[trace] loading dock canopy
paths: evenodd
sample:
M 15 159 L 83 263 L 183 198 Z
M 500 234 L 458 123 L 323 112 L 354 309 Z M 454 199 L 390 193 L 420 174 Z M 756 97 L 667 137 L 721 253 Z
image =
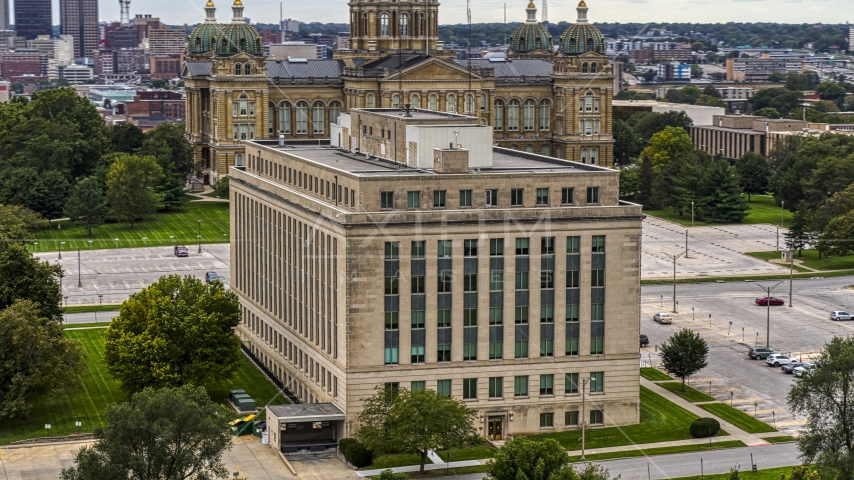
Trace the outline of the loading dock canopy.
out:
M 313 404 L 298 404 L 272 405 L 267 407 L 269 413 L 276 417 L 280 423 L 305 422 L 338 421 L 346 419 L 343 411 L 333 403 L 315 403 Z

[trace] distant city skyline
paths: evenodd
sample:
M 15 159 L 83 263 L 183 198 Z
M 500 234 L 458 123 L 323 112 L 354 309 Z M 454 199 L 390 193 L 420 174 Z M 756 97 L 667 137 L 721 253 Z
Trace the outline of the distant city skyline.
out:
M 589 5 L 591 22 L 647 23 L 666 22 L 692 23 L 761 22 L 786 23 L 843 23 L 848 20 L 854 21 L 854 11 L 850 19 L 845 17 L 850 9 L 850 0 L 719 0 L 715 2 L 698 2 L 691 0 L 590 0 Z M 167 4 L 161 0 L 133 0 L 130 7 L 131 17 L 137 14 L 151 14 L 172 25 L 200 23 L 204 18 L 204 0 L 181 0 Z M 308 3 L 299 3 L 290 0 L 283 2 L 283 15 L 301 22 L 348 23 L 346 0 L 320 0 Z M 245 13 L 253 22 L 276 23 L 279 15 L 279 2 L 275 0 L 245 0 Z M 471 0 L 472 22 L 477 23 L 503 22 L 503 0 Z M 461 0 L 441 2 L 439 24 L 463 23 L 465 16 L 466 3 Z M 575 21 L 576 0 L 562 1 L 549 4 L 549 18 L 552 23 Z M 117 0 L 99 0 L 100 21 L 119 21 L 119 6 Z M 524 22 L 526 0 L 507 2 L 507 22 Z M 214 0 L 218 8 L 218 21 L 226 23 L 231 19 L 230 0 Z M 59 24 L 59 1 L 53 0 L 53 24 Z M 534 0 L 539 9 L 542 0 Z

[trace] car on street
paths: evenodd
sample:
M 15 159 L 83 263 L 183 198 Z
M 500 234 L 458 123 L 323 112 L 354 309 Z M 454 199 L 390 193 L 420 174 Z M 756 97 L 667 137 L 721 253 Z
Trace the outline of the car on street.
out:
M 648 336 L 642 333 L 640 335 L 640 347 L 644 347 L 648 346 L 649 342 Z
M 214 282 L 215 281 L 219 281 L 220 279 L 217 273 L 212 271 L 210 272 L 206 272 L 205 277 L 205 282 L 209 284 Z
M 755 360 L 758 359 L 766 359 L 769 355 L 779 353 L 766 347 L 757 346 L 755 347 L 751 347 L 748 352 L 748 357 Z
M 660 312 L 661 313 L 657 313 L 653 316 L 653 320 L 661 324 L 671 324 L 672 322 L 672 317 L 670 313 Z
M 766 363 L 770 366 L 779 367 L 789 363 L 793 360 L 790 357 L 784 354 L 770 354 L 766 359 Z
M 761 297 L 755 299 L 756 305 L 765 306 L 769 304 L 772 306 L 781 306 L 785 304 L 784 300 L 773 297 Z
M 834 321 L 847 320 L 852 320 L 852 314 L 849 313 L 844 311 L 833 311 L 830 316 L 830 319 Z
M 174 255 L 178 257 L 188 257 L 188 250 L 186 246 L 180 245 L 174 247 Z
M 816 367 L 813 363 L 805 363 L 803 366 L 797 367 L 793 370 L 793 374 L 798 377 L 802 377 L 805 373 L 810 374 L 815 371 Z
M 794 369 L 798 367 L 800 367 L 804 365 L 804 363 L 796 360 L 792 360 L 787 364 L 781 366 L 781 369 L 784 373 L 789 374 L 793 373 Z

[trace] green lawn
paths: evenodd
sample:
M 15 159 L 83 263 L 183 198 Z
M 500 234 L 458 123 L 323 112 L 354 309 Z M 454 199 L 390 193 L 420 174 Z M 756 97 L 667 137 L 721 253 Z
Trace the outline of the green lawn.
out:
M 661 371 L 657 369 L 648 367 L 643 367 L 645 368 L 640 368 L 640 375 L 645 378 L 651 381 L 673 380 L 670 376 Z
M 692 438 L 689 432 L 690 424 L 699 417 L 670 402 L 641 385 L 640 390 L 640 424 L 616 427 L 588 429 L 586 433 L 586 448 L 591 449 L 609 447 L 631 444 L 641 444 L 688 439 Z M 556 440 L 569 450 L 576 450 L 580 449 L 581 430 L 573 430 L 531 436 L 530 439 L 542 439 L 551 438 Z M 725 431 L 718 434 L 725 435 Z
M 749 415 L 725 404 L 721 403 L 699 405 L 700 407 L 721 418 L 731 423 L 737 427 L 749 433 L 755 433 L 772 432 L 777 431 L 772 426 L 760 421 Z
M 118 311 L 121 304 L 107 304 L 105 305 L 92 305 L 74 306 L 70 306 L 65 308 L 65 313 L 80 313 L 93 312 L 114 311 Z
M 412 479 L 431 478 L 448 476 L 463 475 L 486 472 L 486 465 L 477 465 L 479 466 L 474 466 L 451 468 L 446 469 L 428 470 L 423 474 L 416 472 L 406 472 L 407 478 Z M 378 476 L 373 476 L 374 479 L 379 478 Z
M 745 276 L 717 277 L 700 277 L 675 280 L 677 284 L 696 284 L 720 282 L 742 282 L 748 280 L 754 281 L 769 280 L 787 280 L 791 277 L 787 274 L 784 275 L 767 275 Z M 824 272 L 796 273 L 792 276 L 796 279 L 803 278 L 829 278 L 833 277 L 854 275 L 854 270 L 840 270 L 842 271 Z M 649 279 L 645 280 L 641 280 L 641 285 L 670 285 L 673 283 L 672 279 Z
M 754 473 L 751 470 L 750 465 L 745 462 L 733 461 L 733 466 L 740 464 L 741 468 L 738 475 L 739 480 L 780 480 L 782 474 L 784 478 L 788 478 L 794 466 L 766 469 L 761 469 Z M 687 477 L 674 478 L 670 480 L 730 480 L 730 473 L 706 475 L 703 476 L 699 475 Z
M 50 229 L 37 232 L 37 245 L 32 245 L 31 250 L 36 252 L 57 251 L 60 242 L 65 242 L 62 246 L 62 251 L 114 248 L 120 247 L 171 246 L 179 244 L 190 246 L 198 243 L 197 234 L 199 227 L 198 220 L 201 219 L 201 243 L 227 243 L 229 239 L 229 202 L 190 202 L 184 206 L 173 211 L 158 213 L 148 219 L 136 223 L 132 230 L 129 223 L 108 223 L 94 229 L 91 239 L 86 228 L 74 226 L 69 222 L 53 222 Z M 57 228 L 58 224 L 62 225 L 61 229 Z
M 676 394 L 689 402 L 700 402 L 713 401 L 716 399 L 686 384 L 684 393 L 682 390 L 682 382 L 665 382 L 656 384 Z
M 766 441 L 773 444 L 776 443 L 784 443 L 797 441 L 795 437 L 787 436 L 778 436 L 776 437 L 772 437 L 762 438 Z
M 741 441 L 735 440 L 729 440 L 729 441 L 706 443 L 690 445 L 683 445 L 670 447 L 650 448 L 652 449 L 624 451 L 587 455 L 584 457 L 588 461 L 595 461 L 622 458 L 659 455 L 690 452 L 714 450 L 743 447 L 748 446 Z M 571 457 L 572 461 L 578 461 L 580 457 Z
M 93 329 L 65 331 L 69 338 L 79 341 L 87 357 L 88 370 L 82 374 L 83 388 L 69 395 L 47 396 L 34 404 L 30 417 L 25 422 L 18 419 L 11 420 L 6 418 L 0 419 L 0 445 L 19 440 L 47 436 L 62 436 L 76 433 L 75 421 L 81 421 L 80 433 L 92 432 L 93 428 L 103 423 L 103 413 L 107 405 L 127 400 L 127 395 L 120 390 L 118 382 L 112 378 L 103 362 L 103 342 L 104 328 Z M 232 381 L 210 390 L 211 399 L 222 401 L 226 400 L 230 389 L 242 388 L 255 399 L 257 405 L 261 407 L 275 397 L 278 391 L 271 385 L 246 357 L 241 356 L 241 364 Z M 278 396 L 274 403 L 288 403 L 287 399 Z M 44 428 L 46 423 L 52 425 L 50 430 Z
M 361 469 L 366 470 L 381 469 L 413 465 L 420 465 L 420 454 L 399 453 L 401 454 L 391 454 L 374 458 L 372 464 L 368 466 Z M 425 464 L 432 464 L 429 458 L 427 458 Z
M 747 214 L 742 223 L 747 224 L 752 224 L 767 223 L 775 225 L 780 224 L 781 216 L 781 208 L 775 204 L 773 197 L 767 196 L 752 195 L 749 203 L 750 209 Z M 644 208 L 643 213 L 679 224 L 685 226 L 692 226 L 690 210 L 681 216 L 671 209 L 659 210 L 649 210 Z M 788 210 L 783 213 L 784 226 L 789 224 L 793 214 Z M 695 216 L 694 226 L 704 226 L 715 225 L 710 223 L 699 221 Z
M 819 270 L 835 270 L 854 269 L 854 256 L 842 257 L 824 257 L 819 259 L 817 250 L 803 250 L 801 256 L 795 256 L 795 260 L 801 260 L 804 266 Z M 781 258 L 779 252 L 772 251 L 770 252 L 749 252 L 748 255 L 765 260 Z M 809 271 L 805 269 L 802 271 Z
M 497 451 L 496 449 L 488 445 L 477 445 L 460 449 L 442 450 L 438 450 L 437 452 L 443 460 L 448 461 L 448 455 L 450 452 L 450 461 L 460 461 L 484 459 L 493 457 Z

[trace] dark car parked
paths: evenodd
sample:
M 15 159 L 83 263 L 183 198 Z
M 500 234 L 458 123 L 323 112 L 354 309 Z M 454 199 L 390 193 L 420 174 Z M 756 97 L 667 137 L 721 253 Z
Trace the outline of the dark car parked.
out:
M 770 355 L 777 352 L 766 347 L 757 346 L 759 347 L 751 347 L 748 352 L 748 357 L 755 360 L 758 359 L 766 359 Z
M 648 336 L 644 334 L 641 333 L 640 336 L 640 347 L 644 347 L 648 346 L 649 342 Z
M 771 306 L 781 306 L 785 304 L 784 300 L 773 297 L 761 297 L 755 299 L 755 305 L 766 306 L 770 303 Z
M 215 281 L 219 281 L 220 279 L 217 273 L 215 272 L 206 272 L 205 277 L 205 282 L 209 284 L 214 282 Z
M 804 365 L 804 363 L 799 361 L 793 361 L 783 366 L 782 365 L 781 369 L 784 373 L 791 374 L 792 374 L 795 368 L 799 367 Z

